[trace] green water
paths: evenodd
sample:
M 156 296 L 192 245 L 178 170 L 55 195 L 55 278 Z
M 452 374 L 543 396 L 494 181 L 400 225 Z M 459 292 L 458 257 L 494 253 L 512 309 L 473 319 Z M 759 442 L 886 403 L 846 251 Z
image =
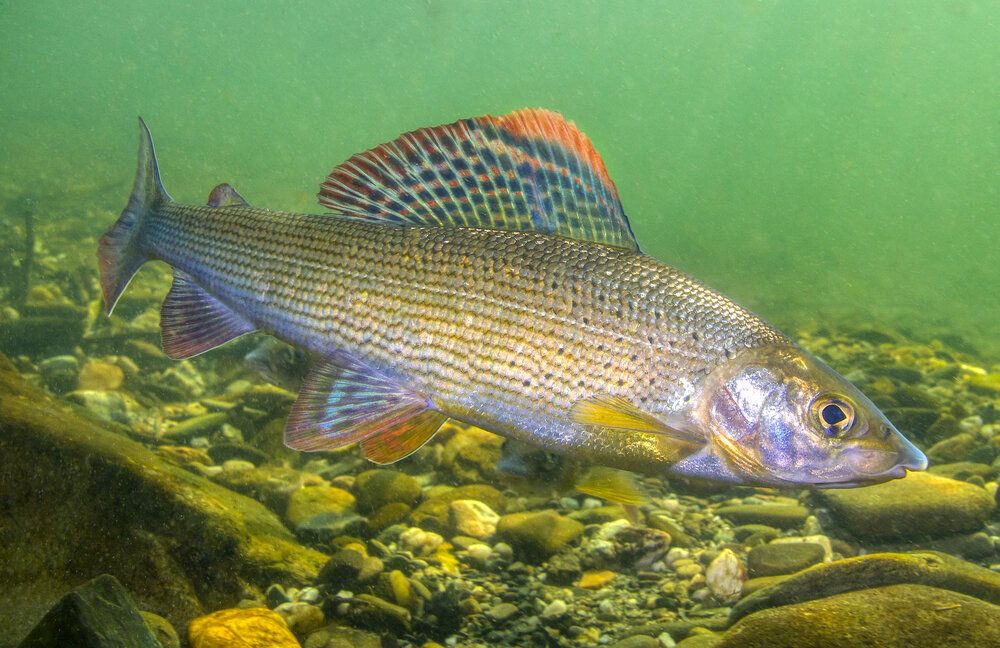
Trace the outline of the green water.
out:
M 0 176 L 6 189 L 45 197 L 69 187 L 115 185 L 124 204 L 134 165 L 137 113 L 145 116 L 157 141 L 165 184 L 175 198 L 200 202 L 215 183 L 229 180 L 256 204 L 292 210 L 316 210 L 313 197 L 323 174 L 347 157 L 407 130 L 469 116 L 540 105 L 564 112 L 588 133 L 604 156 L 644 250 L 728 293 L 782 326 L 809 325 L 834 319 L 906 328 L 916 336 L 959 335 L 996 358 L 1000 301 L 1000 45 L 997 2 L 552 2 L 260 2 L 68 3 L 47 1 L 0 3 L 0 117 Z M 93 235 L 111 223 L 117 204 L 88 204 L 83 192 L 79 206 Z M 45 218 L 71 217 L 69 207 Z

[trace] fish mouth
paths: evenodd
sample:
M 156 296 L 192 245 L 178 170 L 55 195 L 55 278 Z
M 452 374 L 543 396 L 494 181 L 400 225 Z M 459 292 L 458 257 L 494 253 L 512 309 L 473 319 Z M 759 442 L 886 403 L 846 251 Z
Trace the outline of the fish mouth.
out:
M 828 489 L 864 487 L 906 477 L 909 472 L 920 472 L 926 470 L 928 463 L 927 458 L 921 450 L 904 438 L 900 437 L 903 443 L 896 460 L 891 468 L 877 473 L 853 477 L 847 480 L 829 482 L 817 485 L 818 488 Z

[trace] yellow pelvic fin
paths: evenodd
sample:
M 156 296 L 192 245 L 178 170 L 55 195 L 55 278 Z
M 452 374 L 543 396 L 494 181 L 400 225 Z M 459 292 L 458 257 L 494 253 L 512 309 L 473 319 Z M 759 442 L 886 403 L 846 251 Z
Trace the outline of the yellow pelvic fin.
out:
M 648 499 L 637 482 L 633 474 L 622 470 L 599 466 L 595 466 L 588 469 L 579 477 L 574 485 L 575 489 L 583 493 L 625 505 L 637 505 Z

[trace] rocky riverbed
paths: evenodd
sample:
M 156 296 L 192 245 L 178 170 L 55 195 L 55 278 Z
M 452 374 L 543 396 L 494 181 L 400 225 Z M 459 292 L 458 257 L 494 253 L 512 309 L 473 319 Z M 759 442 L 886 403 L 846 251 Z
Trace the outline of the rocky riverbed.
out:
M 191 361 L 171 362 L 158 348 L 158 305 L 168 281 L 160 267 L 145 269 L 110 320 L 101 316 L 91 259 L 61 258 L 39 242 L 29 283 L 0 295 L 0 507 L 0 646 L 57 646 L 67 631 L 121 639 L 87 646 L 303 646 L 307 648 L 480 646 L 973 646 L 1000 645 L 1000 516 L 997 512 L 1000 441 L 1000 366 L 984 361 L 956 340 L 915 340 L 901 332 L 845 325 L 794 331 L 795 337 L 861 387 L 932 460 L 929 472 L 862 489 L 780 491 L 645 478 L 637 517 L 618 505 L 569 490 L 554 476 L 520 479 L 498 470 L 503 439 L 483 431 L 450 424 L 421 450 L 393 467 L 374 467 L 353 450 L 302 455 L 283 448 L 280 432 L 295 394 L 263 381 L 242 359 L 260 339 L 245 338 Z M 19 278 L 17 264 L 2 260 L 0 277 L 14 287 Z M 59 237 L 71 223 L 39 227 L 36 238 Z

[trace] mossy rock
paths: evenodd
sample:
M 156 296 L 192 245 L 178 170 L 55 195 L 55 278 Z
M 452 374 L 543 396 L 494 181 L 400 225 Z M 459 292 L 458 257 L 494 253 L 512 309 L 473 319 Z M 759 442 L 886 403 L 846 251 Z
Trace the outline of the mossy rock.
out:
M 879 553 L 819 564 L 757 590 L 742 599 L 732 608 L 731 619 L 736 620 L 762 609 L 802 602 L 864 588 L 911 583 L 951 590 L 1000 605 L 1000 574 L 943 553 L 927 551 L 908 553 Z
M 497 536 L 509 543 L 516 551 L 530 561 L 539 562 L 557 553 L 582 533 L 584 525 L 567 517 L 563 517 L 553 510 L 549 509 L 544 511 L 516 513 L 502 516 L 497 525 Z
M 249 586 L 265 587 L 272 582 L 303 584 L 310 581 L 325 561 L 324 555 L 301 546 L 277 517 L 260 504 L 161 458 L 154 452 L 24 383 L 0 356 L 0 482 L 3 486 L 4 515 L 19 522 L 0 535 L 0 630 L 15 643 L 61 595 L 84 580 L 106 572 L 115 576 L 132 594 L 140 608 L 159 613 L 180 629 L 202 611 L 235 605 Z
M 824 548 L 820 544 L 807 542 L 786 542 L 760 545 L 750 550 L 747 556 L 747 564 L 750 575 L 756 577 L 781 575 L 796 572 L 821 562 L 824 557 Z
M 838 522 L 858 538 L 877 540 L 916 539 L 949 535 L 980 530 L 997 505 L 992 496 L 982 487 L 926 473 L 911 473 L 905 478 L 862 488 L 822 491 L 820 495 L 829 506 Z
M 943 477 L 964 481 L 973 476 L 981 477 L 985 481 L 995 479 L 1000 473 L 1000 466 L 996 466 L 973 462 L 965 461 L 929 466 L 928 472 Z
M 387 504 L 397 502 L 412 506 L 421 498 L 421 486 L 415 478 L 399 471 L 382 469 L 364 471 L 356 477 L 353 487 L 357 498 L 357 505 L 359 512 L 370 513 L 376 511 Z
M 291 494 L 285 516 L 290 525 L 294 527 L 309 519 L 320 515 L 333 513 L 342 514 L 352 509 L 355 503 L 355 497 L 345 490 L 331 486 L 304 486 Z
M 912 648 L 918 646 L 1000 646 L 1000 606 L 960 593 L 917 584 L 902 584 L 853 591 L 811 601 L 760 611 L 743 619 L 726 632 L 715 648 L 773 648 L 777 646 L 819 648 Z
M 927 450 L 927 456 L 930 461 L 937 464 L 942 463 L 948 463 L 966 460 L 970 455 L 980 447 L 981 443 L 977 437 L 969 433 L 961 433 L 954 436 L 943 439 L 937 442 Z
M 725 518 L 738 525 L 753 524 L 760 524 L 782 529 L 796 529 L 802 527 L 810 513 L 808 509 L 802 506 L 785 504 L 743 504 L 723 507 L 715 511 L 718 515 Z
M 442 453 L 441 470 L 460 483 L 491 481 L 498 481 L 502 476 L 496 467 L 501 457 L 502 437 L 472 426 L 449 421 L 442 429 L 441 434 L 453 433 L 445 444 Z

